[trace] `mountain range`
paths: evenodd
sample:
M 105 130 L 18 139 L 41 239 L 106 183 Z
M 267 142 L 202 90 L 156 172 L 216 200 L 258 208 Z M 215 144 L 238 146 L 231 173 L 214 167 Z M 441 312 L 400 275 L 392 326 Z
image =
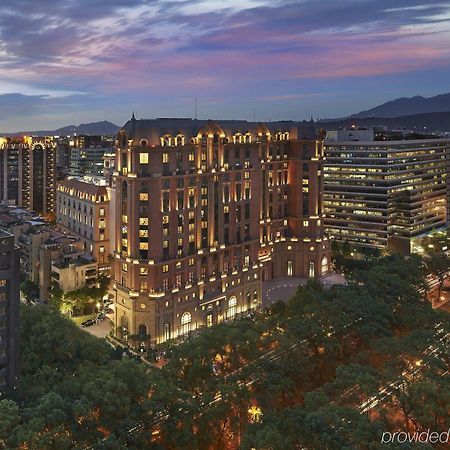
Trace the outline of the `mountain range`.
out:
M 390 129 L 407 128 L 418 132 L 445 131 L 450 131 L 450 93 L 446 93 L 427 98 L 420 96 L 398 98 L 350 116 L 342 118 L 321 120 L 320 125 L 326 129 L 334 129 L 353 125 L 364 126 L 386 126 Z M 116 135 L 120 127 L 108 121 L 101 121 L 92 123 L 81 124 L 78 126 L 72 125 L 53 130 L 27 131 L 12 133 L 16 135 L 27 135 L 44 136 L 49 135 L 66 136 L 75 134 L 98 135 Z
M 24 131 L 12 133 L 14 135 L 22 135 L 45 136 L 67 136 L 75 134 L 96 135 L 115 135 L 119 131 L 120 127 L 108 121 L 100 121 L 91 123 L 81 124 L 77 126 L 71 125 L 59 128 L 55 130 Z
M 384 103 L 373 108 L 350 116 L 352 118 L 359 118 L 376 117 L 389 118 L 419 114 L 429 113 L 446 112 L 450 111 L 450 93 L 447 93 L 427 98 L 420 96 L 415 96 L 411 98 L 400 98 Z
M 391 130 L 406 129 L 411 130 L 417 133 L 446 132 L 450 132 L 450 111 L 445 112 L 441 112 L 417 114 L 395 117 L 369 117 L 359 118 L 351 117 L 342 119 L 328 120 L 320 123 L 319 125 L 326 130 L 333 130 L 352 127 L 350 126 L 384 126 Z

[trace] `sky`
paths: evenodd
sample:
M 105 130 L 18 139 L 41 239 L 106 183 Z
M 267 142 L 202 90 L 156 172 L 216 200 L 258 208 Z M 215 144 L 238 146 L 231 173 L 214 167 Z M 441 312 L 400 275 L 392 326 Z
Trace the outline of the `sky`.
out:
M 450 91 L 450 1 L 407 0 L 0 0 L 0 132 L 51 129 L 67 125 L 107 120 L 122 126 L 135 110 L 136 118 L 172 117 L 194 117 L 196 97 L 199 118 L 275 120 L 343 117 L 398 97 L 420 95 L 427 97 Z

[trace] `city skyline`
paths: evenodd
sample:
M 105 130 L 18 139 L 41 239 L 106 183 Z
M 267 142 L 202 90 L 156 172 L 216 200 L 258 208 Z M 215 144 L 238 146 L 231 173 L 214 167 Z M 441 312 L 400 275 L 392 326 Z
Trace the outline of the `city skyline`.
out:
M 397 97 L 419 95 L 430 96 L 449 91 L 448 78 L 449 74 L 450 2 L 427 4 L 413 0 L 391 1 L 347 1 L 336 4 L 326 1 L 280 1 L 254 0 L 219 2 L 212 0 L 186 2 L 173 0 L 132 2 L 128 0 L 62 1 L 56 10 L 48 0 L 39 2 L 6 0 L 2 3 L 0 22 L 0 64 L 3 74 L 0 84 L 0 112 L 9 118 L 0 120 L 0 132 L 46 129 L 104 119 L 122 125 L 134 109 L 139 117 L 183 116 L 193 117 L 197 97 L 199 118 L 236 118 L 262 121 L 283 119 L 302 120 L 311 117 L 339 117 L 358 112 Z

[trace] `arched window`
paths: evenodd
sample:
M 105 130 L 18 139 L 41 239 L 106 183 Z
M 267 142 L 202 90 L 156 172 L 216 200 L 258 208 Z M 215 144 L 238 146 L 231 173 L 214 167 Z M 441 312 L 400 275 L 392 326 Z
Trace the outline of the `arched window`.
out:
M 242 141 L 242 135 L 240 133 L 236 133 L 233 137 L 233 142 L 234 144 L 239 143 L 243 142 Z
M 328 260 L 326 256 L 325 255 L 322 259 L 321 264 L 321 273 L 322 275 L 326 275 L 328 272 Z
M 287 263 L 287 276 L 293 276 L 293 264 L 292 260 L 288 260 Z
M 285 140 L 289 140 L 289 132 L 285 132 L 283 135 L 283 139 Z
M 161 136 L 160 141 L 161 139 L 161 146 L 171 146 L 172 142 L 172 139 L 170 135 L 166 134 L 167 135 Z
M 127 146 L 127 137 L 125 132 L 121 132 L 118 139 L 119 141 L 119 146 L 122 148 L 126 148 Z
M 196 145 L 197 143 L 197 139 L 194 137 L 193 136 L 190 140 L 190 144 L 192 145 Z
M 138 332 L 139 336 L 147 336 L 147 326 L 145 324 L 141 324 L 140 326 L 139 324 Z
M 125 315 L 121 317 L 120 323 L 119 334 L 121 338 L 125 338 L 128 336 L 129 330 L 129 324 L 128 319 Z
M 201 138 L 201 142 L 202 146 L 206 146 L 207 145 L 208 135 L 206 134 L 202 134 Z
M 216 145 L 220 142 L 220 137 L 218 133 L 215 133 L 213 136 L 213 144 L 217 144 Z
M 251 143 L 252 141 L 252 137 L 251 133 L 246 133 L 244 138 L 244 142 L 247 143 Z
M 277 132 L 275 135 L 275 140 L 278 141 L 282 140 L 282 138 L 283 134 L 281 132 Z
M 308 274 L 309 278 L 314 278 L 315 276 L 315 263 L 314 261 L 310 261 L 309 264 L 309 270 Z
M 174 138 L 174 142 L 175 146 L 184 146 L 185 144 L 185 137 L 184 135 L 180 133 Z
M 164 341 L 168 341 L 170 338 L 170 323 L 168 322 L 163 324 L 163 337 Z
M 148 141 L 145 139 L 141 139 L 140 144 L 142 146 L 146 146 L 148 145 Z
M 187 312 L 185 312 L 181 317 L 181 334 L 183 335 L 188 333 L 191 329 L 191 324 L 192 318 L 191 313 Z
M 237 301 L 236 297 L 232 296 L 228 301 L 228 305 L 227 318 L 232 319 L 234 319 L 236 315 L 237 311 Z

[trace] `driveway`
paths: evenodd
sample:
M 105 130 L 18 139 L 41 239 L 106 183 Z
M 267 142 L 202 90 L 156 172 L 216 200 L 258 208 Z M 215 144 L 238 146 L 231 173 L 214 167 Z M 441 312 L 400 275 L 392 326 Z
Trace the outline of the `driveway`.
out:
M 112 321 L 108 318 L 107 318 L 103 321 L 88 327 L 82 329 L 87 332 L 99 338 L 105 338 L 106 335 L 111 331 L 112 327 Z
M 263 295 L 262 307 L 267 307 L 279 300 L 286 301 L 294 296 L 299 285 L 306 284 L 307 280 L 306 278 L 285 277 L 267 281 L 262 283 Z M 321 281 L 326 288 L 336 284 L 341 285 L 345 284 L 345 279 L 341 274 L 333 273 L 321 279 Z

